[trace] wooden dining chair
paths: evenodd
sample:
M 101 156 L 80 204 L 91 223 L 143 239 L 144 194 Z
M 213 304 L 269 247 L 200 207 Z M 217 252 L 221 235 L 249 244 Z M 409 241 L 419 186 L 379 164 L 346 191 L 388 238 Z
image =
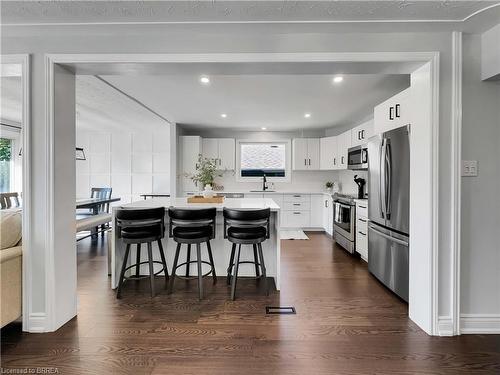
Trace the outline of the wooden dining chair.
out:
M 14 207 L 20 207 L 19 194 L 20 193 L 14 192 L 11 192 L 7 193 L 0 193 L 0 203 L 1 209 L 6 209 Z

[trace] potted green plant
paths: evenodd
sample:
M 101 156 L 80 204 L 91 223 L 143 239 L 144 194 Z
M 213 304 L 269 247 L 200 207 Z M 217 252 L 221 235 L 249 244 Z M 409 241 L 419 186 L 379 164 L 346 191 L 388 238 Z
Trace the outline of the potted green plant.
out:
M 330 192 L 332 191 L 334 186 L 334 182 L 328 181 L 325 184 L 326 189 L 329 193 Z
M 223 175 L 217 171 L 217 164 L 215 159 L 209 158 L 205 158 L 200 154 L 198 158 L 198 162 L 196 166 L 196 173 L 190 176 L 191 180 L 200 188 L 202 189 L 204 188 L 211 191 L 216 177 L 220 177 Z

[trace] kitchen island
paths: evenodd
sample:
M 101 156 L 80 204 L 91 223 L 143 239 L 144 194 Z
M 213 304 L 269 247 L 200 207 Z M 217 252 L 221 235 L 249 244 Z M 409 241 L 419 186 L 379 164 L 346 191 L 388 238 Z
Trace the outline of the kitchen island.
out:
M 226 276 L 231 250 L 231 243 L 224 238 L 223 227 L 224 222 L 222 213 L 223 208 L 246 209 L 255 209 L 270 208 L 271 212 L 270 221 L 270 238 L 262 243 L 267 272 L 267 276 L 274 279 L 278 291 L 280 287 L 280 242 L 279 238 L 280 216 L 280 207 L 270 198 L 226 198 L 223 203 L 188 203 L 186 198 L 158 198 L 149 200 L 142 200 L 114 207 L 112 224 L 115 228 L 115 213 L 117 208 L 152 208 L 156 207 L 195 208 L 206 208 L 213 207 L 217 208 L 216 225 L 216 235 L 211 244 L 217 276 Z M 125 251 L 125 246 L 117 237 L 117 233 L 115 229 L 111 238 L 111 286 L 114 290 L 117 286 L 121 267 Z M 166 232 L 163 244 L 169 273 L 171 274 L 176 244 L 168 235 L 168 212 L 166 212 L 165 222 L 166 226 Z M 240 266 L 239 276 L 255 276 L 254 265 L 244 264 Z M 242 260 L 253 260 L 253 251 L 251 246 L 242 246 Z M 154 260 L 159 260 L 160 256 L 156 243 L 153 243 Z M 179 261 L 184 261 L 187 251 L 183 246 Z M 148 274 L 148 265 L 141 265 L 141 274 Z M 191 275 L 196 275 L 196 265 L 192 264 L 190 270 Z M 135 259 L 135 244 L 131 250 L 131 255 L 129 259 Z M 202 245 L 202 257 L 207 257 L 205 245 Z M 141 262 L 147 260 L 147 256 L 143 250 Z M 183 269 L 179 268 L 177 272 L 183 275 Z M 204 264 L 203 273 L 209 269 Z M 161 266 L 155 264 L 155 271 Z

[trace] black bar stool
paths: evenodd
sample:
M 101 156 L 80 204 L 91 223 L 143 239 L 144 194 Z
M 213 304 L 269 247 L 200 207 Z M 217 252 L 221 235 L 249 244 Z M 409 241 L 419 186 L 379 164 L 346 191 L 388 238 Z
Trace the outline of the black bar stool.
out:
M 180 266 L 186 266 L 186 277 L 176 276 L 185 279 L 192 279 L 195 277 L 189 277 L 189 268 L 191 263 L 197 263 L 198 269 L 197 275 L 198 283 L 199 299 L 202 300 L 203 296 L 203 277 L 212 274 L 214 285 L 216 282 L 216 275 L 214 262 L 210 244 L 210 240 L 215 238 L 216 218 L 216 208 L 196 209 L 187 209 L 169 208 L 168 213 L 170 219 L 169 232 L 169 236 L 177 242 L 177 246 L 168 293 L 172 293 L 176 271 Z M 179 255 L 182 244 L 187 244 L 187 261 L 180 264 L 178 264 Z M 206 243 L 209 257 L 209 262 L 201 260 L 201 243 Z M 192 244 L 196 244 L 197 256 L 197 260 L 191 260 L 190 253 Z M 205 274 L 202 273 L 202 264 L 206 264 L 210 266 L 210 271 Z
M 166 286 L 168 282 L 169 276 L 161 239 L 164 237 L 165 231 L 164 216 L 165 218 L 165 207 L 145 209 L 118 209 L 116 212 L 117 235 L 126 245 L 125 255 L 123 260 L 117 292 L 117 298 L 120 298 L 124 280 L 136 280 L 150 277 L 151 297 L 155 297 L 154 277 L 164 271 Z M 127 265 L 131 244 L 137 244 L 136 263 L 129 266 Z M 162 262 L 153 260 L 152 249 L 152 242 L 157 241 Z M 141 243 L 147 243 L 148 253 L 148 261 L 140 261 Z M 149 263 L 149 275 L 145 275 L 141 276 L 139 272 L 140 265 Z M 125 272 L 135 266 L 135 276 L 125 276 Z M 162 264 L 162 268 L 155 274 L 153 266 L 154 263 Z
M 270 228 L 269 217 L 270 219 L 270 209 L 249 210 L 231 209 L 224 208 L 223 212 L 224 218 L 224 237 L 233 243 L 232 247 L 230 261 L 227 273 L 227 281 L 231 280 L 231 299 L 234 300 L 238 275 L 239 265 L 245 263 L 254 264 L 257 278 L 263 278 L 266 295 L 269 294 L 267 282 L 266 268 L 261 243 L 269 238 Z M 240 261 L 241 245 L 249 244 L 253 245 L 254 255 L 254 262 L 250 261 Z M 261 270 L 261 275 L 259 272 L 259 266 Z M 236 245 L 239 246 L 236 252 Z

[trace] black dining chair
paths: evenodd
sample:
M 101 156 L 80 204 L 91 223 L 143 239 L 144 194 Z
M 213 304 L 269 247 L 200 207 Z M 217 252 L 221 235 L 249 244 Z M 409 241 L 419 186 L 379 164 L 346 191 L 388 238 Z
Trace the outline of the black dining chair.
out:
M 126 248 L 121 269 L 117 292 L 117 298 L 120 298 L 124 280 L 136 280 L 150 277 L 151 298 L 155 296 L 155 289 L 154 284 L 155 276 L 163 272 L 165 276 L 165 287 L 167 287 L 169 278 L 167 266 L 161 240 L 165 237 L 165 207 L 148 209 L 116 209 L 116 220 L 117 238 L 126 244 Z M 131 246 L 133 244 L 137 245 L 136 256 L 136 262 L 128 267 L 127 264 Z M 161 261 L 153 261 L 152 244 L 153 242 L 157 242 L 161 259 Z M 148 255 L 148 261 L 141 261 L 141 244 L 147 243 Z M 140 264 L 149 264 L 149 275 L 140 275 Z M 135 267 L 135 276 L 125 276 L 126 271 Z M 163 265 L 161 269 L 155 273 L 154 268 L 155 263 Z
M 105 203 L 97 205 L 95 209 L 81 209 L 77 210 L 77 217 L 93 215 L 103 213 L 109 213 L 110 209 L 110 203 Z M 112 195 L 112 188 L 104 187 L 91 187 L 91 198 L 110 199 Z M 105 229 L 109 226 L 109 222 L 108 224 L 101 224 L 101 231 L 103 237 L 104 235 Z M 97 226 L 95 230 L 97 232 Z
M 224 208 L 223 212 L 224 220 L 224 238 L 227 238 L 232 244 L 232 248 L 230 257 L 230 261 L 227 272 L 227 279 L 231 284 L 231 299 L 234 300 L 236 295 L 236 287 L 238 276 L 239 264 L 255 264 L 256 278 L 262 278 L 267 296 L 269 294 L 267 282 L 267 276 L 262 247 L 262 242 L 269 238 L 270 228 L 270 208 L 253 210 L 233 209 Z M 241 245 L 252 245 L 254 253 L 254 261 L 240 261 L 241 249 Z
M 169 208 L 168 213 L 170 222 L 169 229 L 169 237 L 173 238 L 177 245 L 169 288 L 169 294 L 172 293 L 177 269 L 182 266 L 186 266 L 186 276 L 179 278 L 190 279 L 195 278 L 189 276 L 189 268 L 192 263 L 197 263 L 197 272 L 199 300 L 203 300 L 203 278 L 208 275 L 212 274 L 214 284 L 217 282 L 216 273 L 210 244 L 210 240 L 215 238 L 216 220 L 216 208 L 191 209 Z M 179 255 L 182 243 L 187 245 L 187 258 L 186 262 L 178 264 Z M 201 255 L 201 243 L 206 243 L 209 261 L 202 260 Z M 197 255 L 196 261 L 190 259 L 191 245 L 196 245 Z M 206 264 L 210 266 L 210 271 L 205 274 L 202 273 L 202 264 Z

